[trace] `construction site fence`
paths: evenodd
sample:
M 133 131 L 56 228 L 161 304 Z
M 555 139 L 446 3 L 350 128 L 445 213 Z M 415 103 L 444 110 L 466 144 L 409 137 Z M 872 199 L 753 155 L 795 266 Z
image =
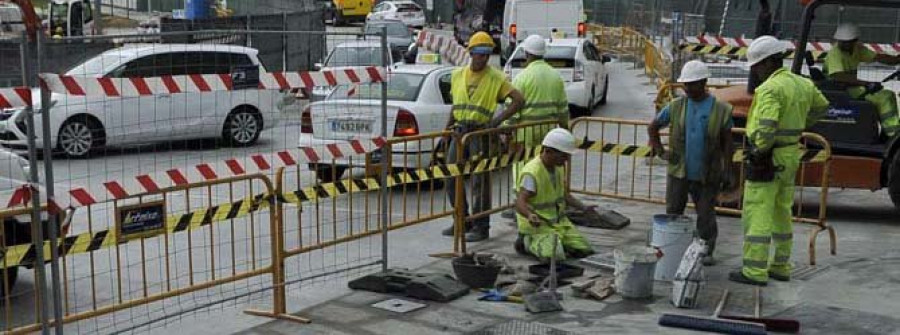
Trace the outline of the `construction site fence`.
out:
M 570 167 L 572 176 L 581 176 L 581 181 L 569 184 L 572 193 L 619 199 L 639 201 L 658 204 L 665 204 L 667 172 L 667 163 L 653 156 L 652 150 L 647 144 L 649 122 L 596 117 L 573 119 L 572 130 L 584 136 L 583 151 L 574 155 Z M 814 225 L 809 237 L 809 264 L 816 265 L 816 241 L 819 234 L 825 232 L 829 233 L 831 254 L 836 254 L 836 234 L 834 228 L 828 224 L 826 214 L 831 150 L 830 145 L 821 135 L 804 132 L 800 144 L 804 153 L 798 173 L 794 207 L 792 211 L 794 222 Z M 744 153 L 747 146 L 747 140 L 743 129 L 735 128 L 732 133 L 734 142 L 733 173 L 743 189 Z M 719 213 L 739 216 L 743 207 L 742 196 L 738 196 L 718 202 L 717 209 Z M 598 178 L 587 177 L 598 173 Z
M 636 67 L 643 67 L 645 75 L 659 88 L 669 82 L 673 74 L 672 69 L 673 60 L 671 53 L 666 52 L 661 46 L 660 42 L 638 31 L 628 27 L 612 27 L 593 24 L 588 24 L 588 30 L 593 36 L 595 43 L 602 51 L 616 54 L 621 58 L 630 59 Z

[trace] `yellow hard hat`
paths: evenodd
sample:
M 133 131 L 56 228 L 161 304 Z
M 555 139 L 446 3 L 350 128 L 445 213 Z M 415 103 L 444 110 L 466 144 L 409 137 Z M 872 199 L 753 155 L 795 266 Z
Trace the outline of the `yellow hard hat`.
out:
M 472 35 L 469 40 L 468 49 L 470 52 L 475 51 L 474 48 L 484 47 L 488 47 L 491 51 L 495 46 L 493 39 L 490 35 L 483 31 L 479 31 Z

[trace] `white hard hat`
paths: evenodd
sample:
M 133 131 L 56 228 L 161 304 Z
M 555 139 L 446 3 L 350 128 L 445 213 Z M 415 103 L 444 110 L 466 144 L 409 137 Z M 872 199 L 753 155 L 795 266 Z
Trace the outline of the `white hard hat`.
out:
M 536 35 L 530 35 L 522 42 L 522 46 L 523 50 L 529 54 L 537 56 L 544 56 L 546 52 L 546 43 L 543 37 Z
M 552 148 L 564 153 L 571 155 L 576 151 L 575 140 L 574 136 L 569 131 L 562 128 L 555 128 L 549 132 L 544 138 L 542 142 L 543 146 Z
M 711 76 L 708 67 L 702 62 L 697 60 L 693 60 L 686 63 L 683 67 L 680 76 L 677 80 L 678 83 L 689 83 L 707 79 Z
M 855 24 L 849 23 L 845 23 L 840 25 L 839 25 L 834 34 L 834 39 L 840 41 L 852 41 L 858 39 L 860 34 L 859 28 Z
M 783 53 L 787 51 L 787 47 L 784 42 L 780 41 L 774 37 L 766 35 L 757 38 L 752 41 L 747 52 L 747 58 L 748 60 L 747 67 L 755 65 L 771 56 Z

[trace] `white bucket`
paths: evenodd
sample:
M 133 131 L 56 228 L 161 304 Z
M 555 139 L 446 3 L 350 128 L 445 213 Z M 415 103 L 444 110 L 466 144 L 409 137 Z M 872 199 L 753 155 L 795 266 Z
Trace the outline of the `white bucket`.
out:
M 653 226 L 652 235 L 650 241 L 651 246 L 660 249 L 663 254 L 656 267 L 654 279 L 662 281 L 672 281 L 685 252 L 692 242 L 695 234 L 694 222 L 691 218 L 684 216 L 660 214 L 653 217 Z
M 616 291 L 625 298 L 638 299 L 652 298 L 654 281 L 653 276 L 658 259 L 657 249 L 641 246 L 625 246 L 620 249 L 614 249 L 615 269 L 615 280 L 614 280 Z

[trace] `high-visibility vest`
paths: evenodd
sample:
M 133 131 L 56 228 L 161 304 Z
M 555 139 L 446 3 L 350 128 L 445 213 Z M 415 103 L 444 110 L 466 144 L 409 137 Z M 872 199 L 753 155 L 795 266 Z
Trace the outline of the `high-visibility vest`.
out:
M 557 71 L 543 60 L 534 60 L 514 79 L 513 86 L 522 93 L 525 98 L 525 103 L 520 110 L 510 118 L 508 125 L 514 125 L 519 123 L 548 121 L 558 121 L 564 124 L 568 124 L 568 101 L 565 91 L 565 85 Z M 542 126 L 519 129 L 516 133 L 516 141 L 523 143 L 527 146 L 539 145 L 543 137 L 556 126 Z
M 707 124 L 707 131 L 705 143 L 705 159 L 701 172 L 701 181 L 718 181 L 723 167 L 720 146 L 720 138 L 721 130 L 727 126 L 733 108 L 729 104 L 715 100 Z M 688 98 L 679 98 L 669 103 L 670 127 L 670 146 L 672 157 L 668 166 L 668 174 L 674 177 L 683 179 L 687 177 L 686 172 L 686 131 L 685 122 Z
M 520 171 L 516 183 L 517 189 L 521 190 L 523 177 L 530 174 L 535 180 L 536 188 L 536 192 L 532 197 L 528 199 L 528 204 L 535 213 L 552 224 L 564 223 L 568 220 L 565 216 L 565 210 L 566 206 L 565 197 L 566 192 L 565 185 L 566 178 L 565 171 L 565 167 L 555 167 L 555 180 L 551 179 L 551 175 L 546 167 L 538 156 L 527 163 Z M 517 221 L 520 232 L 526 233 L 533 228 L 528 219 L 517 212 Z
M 484 125 L 488 123 L 492 119 L 498 103 L 498 99 L 503 98 L 497 96 L 506 78 L 502 72 L 492 67 L 488 66 L 484 71 L 488 71 L 482 78 L 479 84 L 470 97 L 467 89 L 468 76 L 470 71 L 468 67 L 459 68 L 453 71 L 451 78 L 451 91 L 453 99 L 452 113 L 457 122 Z
M 782 68 L 775 72 L 759 87 L 751 105 L 746 127 L 748 139 L 758 148 L 767 149 L 771 147 L 779 148 L 797 145 L 807 124 L 816 119 L 818 115 L 810 116 L 810 112 L 817 112 L 813 109 L 817 104 L 827 106 L 827 101 L 810 80 Z

